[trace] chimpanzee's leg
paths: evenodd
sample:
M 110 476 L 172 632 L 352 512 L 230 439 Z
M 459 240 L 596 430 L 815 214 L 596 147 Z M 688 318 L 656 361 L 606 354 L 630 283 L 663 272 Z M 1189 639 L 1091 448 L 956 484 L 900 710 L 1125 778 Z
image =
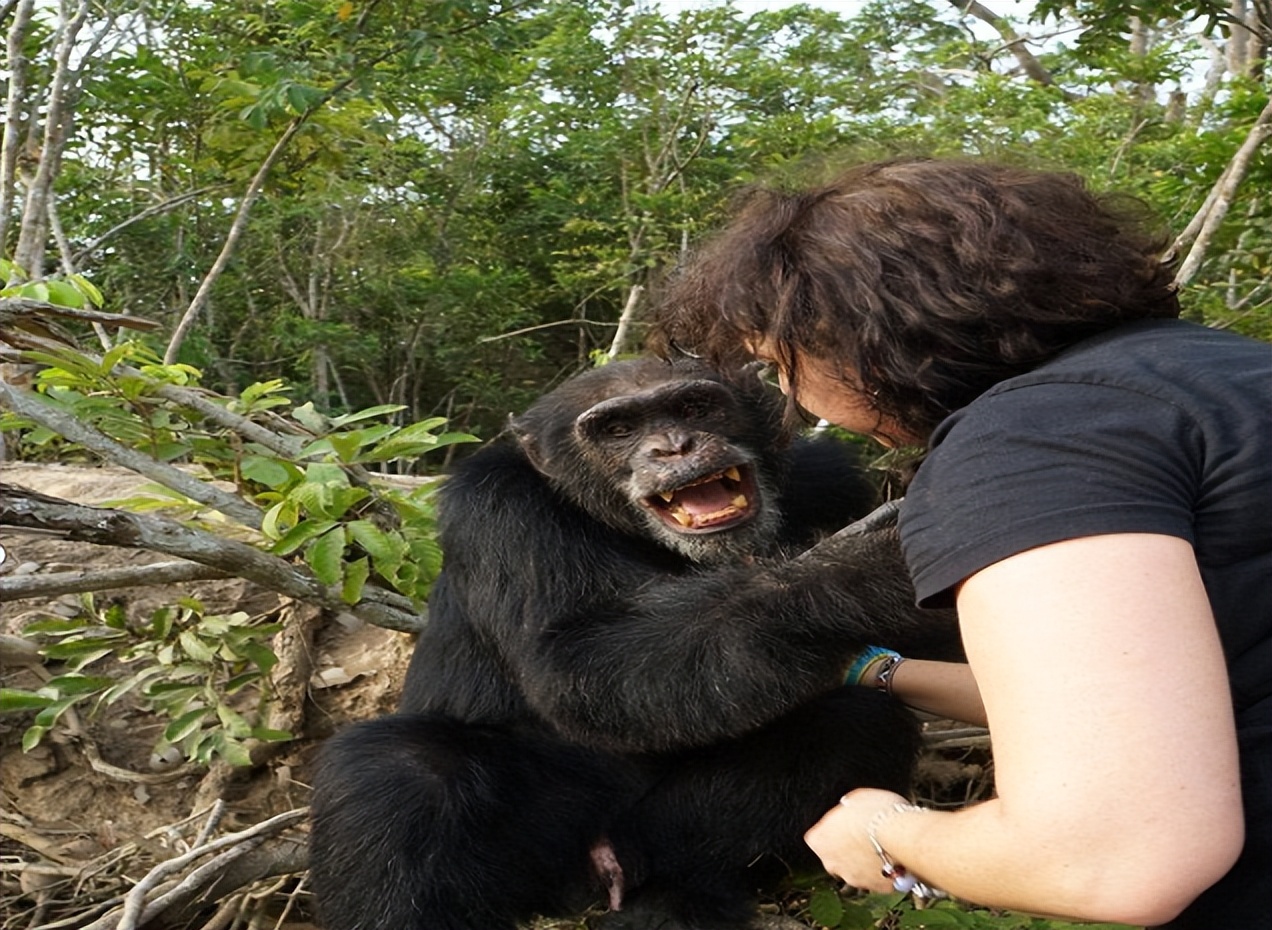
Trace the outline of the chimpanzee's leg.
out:
M 850 789 L 863 786 L 883 787 L 904 794 L 909 790 L 920 743 L 915 718 L 892 699 L 864 688 L 846 687 L 809 702 L 746 738 L 676 756 L 657 785 L 613 827 L 610 834 L 619 858 L 636 887 L 628 898 L 630 906 L 663 910 L 688 926 L 708 928 L 745 926 L 754 912 L 754 892 L 791 871 L 814 871 L 820 866 L 803 840 L 803 834 Z
M 397 715 L 357 724 L 327 741 L 315 778 L 312 808 L 311 875 L 322 925 L 331 930 L 510 930 L 518 919 L 576 909 L 600 896 L 594 872 L 592 846 L 604 831 L 608 813 L 631 797 L 631 785 L 613 759 L 543 738 L 461 723 L 435 716 Z

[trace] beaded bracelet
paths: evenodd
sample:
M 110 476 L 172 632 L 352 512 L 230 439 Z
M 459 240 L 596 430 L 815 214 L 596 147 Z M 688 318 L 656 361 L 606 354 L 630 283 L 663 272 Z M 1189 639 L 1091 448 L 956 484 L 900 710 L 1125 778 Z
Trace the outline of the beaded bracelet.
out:
M 881 874 L 892 881 L 894 890 L 903 894 L 910 893 L 918 900 L 932 900 L 948 897 L 947 893 L 920 880 L 909 872 L 903 865 L 895 861 L 883 848 L 875 835 L 882 823 L 895 814 L 905 812 L 926 812 L 925 808 L 897 801 L 892 807 L 881 810 L 873 816 L 867 827 L 867 838 L 882 862 Z M 840 802 L 847 803 L 847 796 Z
M 894 666 L 902 658 L 899 653 L 892 650 L 876 646 L 866 646 L 857 656 L 844 675 L 844 684 L 851 685 L 856 685 L 860 684 L 866 673 L 871 667 L 880 662 L 890 663 Z

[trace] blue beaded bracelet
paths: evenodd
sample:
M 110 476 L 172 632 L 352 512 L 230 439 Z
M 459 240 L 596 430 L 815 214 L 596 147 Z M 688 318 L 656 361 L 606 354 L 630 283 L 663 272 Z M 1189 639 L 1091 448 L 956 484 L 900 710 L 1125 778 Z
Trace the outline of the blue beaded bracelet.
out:
M 893 650 L 876 646 L 866 646 L 857 656 L 844 674 L 843 683 L 849 685 L 859 685 L 864 674 L 870 666 L 881 658 L 890 657 L 897 659 L 901 658 L 900 654 Z

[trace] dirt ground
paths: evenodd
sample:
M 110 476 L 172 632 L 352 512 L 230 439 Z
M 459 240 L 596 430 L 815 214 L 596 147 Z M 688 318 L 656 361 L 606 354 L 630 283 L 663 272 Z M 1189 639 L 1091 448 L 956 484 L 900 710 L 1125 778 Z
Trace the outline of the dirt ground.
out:
M 347 721 L 375 716 L 392 709 L 410 652 L 410 637 L 343 618 L 316 617 L 309 658 L 312 668 L 295 740 L 251 773 L 167 772 L 165 762 L 151 757 L 164 723 L 125 701 L 98 715 L 80 714 L 74 732 L 59 727 L 30 752 L 21 751 L 21 737 L 31 722 L 33 713 L 0 715 L 0 929 L 48 927 L 122 891 L 157 862 L 185 851 L 205 825 L 217 795 L 226 801 L 216 832 L 237 831 L 309 803 L 305 774 L 317 743 Z M 163 560 L 149 553 L 65 541 L 54 537 L 0 531 L 0 577 L 140 565 Z M 97 604 L 110 600 L 125 605 L 130 615 L 144 616 L 183 593 L 201 600 L 210 613 L 278 614 L 283 606 L 279 598 L 238 579 L 99 592 Z M 125 496 L 141 482 L 136 476 L 121 469 L 9 464 L 0 468 L 0 480 L 74 502 L 96 504 Z M 70 616 L 82 609 L 82 594 L 0 603 L 0 634 L 14 635 L 28 622 L 46 616 Z M 0 647 L 0 687 L 35 690 L 56 670 L 29 662 L 10 647 Z M 290 928 L 304 928 L 306 893 L 294 879 L 278 882 L 270 897 L 292 902 Z M 303 822 L 290 832 L 303 839 Z

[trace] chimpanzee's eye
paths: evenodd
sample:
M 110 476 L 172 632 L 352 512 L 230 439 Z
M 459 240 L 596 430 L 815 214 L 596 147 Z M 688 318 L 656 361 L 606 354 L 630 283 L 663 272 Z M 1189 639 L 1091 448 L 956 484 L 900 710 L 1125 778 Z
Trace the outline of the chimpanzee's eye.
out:
M 612 419 L 603 424 L 601 431 L 605 437 L 617 439 L 629 437 L 633 431 L 631 424 L 624 420 L 618 419 Z
M 701 391 L 685 391 L 677 400 L 677 412 L 683 421 L 699 421 L 707 419 L 721 410 L 721 398 L 715 394 Z

